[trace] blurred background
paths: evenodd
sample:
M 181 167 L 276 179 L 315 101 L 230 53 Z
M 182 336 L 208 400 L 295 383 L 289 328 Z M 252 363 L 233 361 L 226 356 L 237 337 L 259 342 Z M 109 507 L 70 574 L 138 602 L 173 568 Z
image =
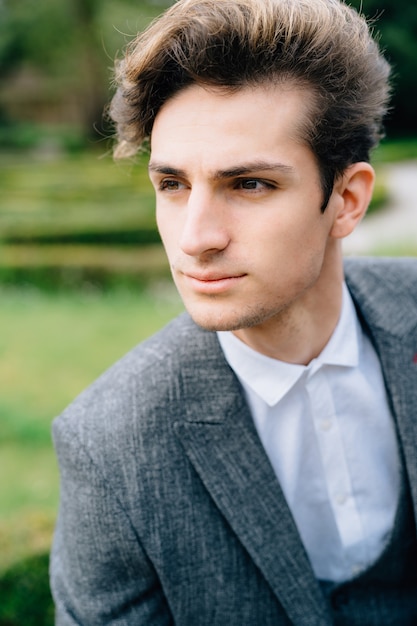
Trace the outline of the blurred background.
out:
M 58 474 L 50 438 L 50 422 L 79 392 L 128 349 L 152 333 L 182 309 L 169 278 L 168 269 L 155 226 L 152 191 L 146 175 L 146 157 L 122 164 L 112 162 L 111 128 L 102 113 L 112 94 L 112 65 L 130 39 L 171 2 L 165 0 L 0 0 L 0 605 L 0 626 L 52 626 L 53 614 L 47 579 L 48 555 L 58 499 Z M 379 180 L 370 212 L 356 233 L 346 243 L 346 254 L 417 255 L 417 201 L 414 190 L 417 178 L 417 5 L 406 0 L 365 0 L 351 3 L 377 22 L 381 44 L 394 68 L 395 100 L 387 124 L 387 138 L 373 156 Z

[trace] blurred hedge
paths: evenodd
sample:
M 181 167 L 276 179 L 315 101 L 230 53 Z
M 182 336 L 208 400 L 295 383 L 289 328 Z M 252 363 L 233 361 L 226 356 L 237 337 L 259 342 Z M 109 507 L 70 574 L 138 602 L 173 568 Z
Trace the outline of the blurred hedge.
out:
M 31 284 L 48 288 L 81 286 L 87 284 L 102 286 L 124 283 L 145 283 L 168 275 L 168 266 L 156 226 L 153 191 L 147 177 L 146 158 L 139 158 L 137 163 L 115 164 L 109 155 L 105 159 L 98 152 L 71 154 L 36 151 L 35 153 L 0 153 L 0 184 L 2 191 L 0 206 L 0 284 Z
M 165 254 L 161 245 L 138 247 L 55 245 L 44 246 L 28 245 L 0 245 L 0 283 L 7 285 L 18 285 L 29 284 L 48 289 L 81 287 L 85 286 L 108 287 L 119 285 L 146 285 L 157 279 L 163 279 L 169 277 L 169 269 Z

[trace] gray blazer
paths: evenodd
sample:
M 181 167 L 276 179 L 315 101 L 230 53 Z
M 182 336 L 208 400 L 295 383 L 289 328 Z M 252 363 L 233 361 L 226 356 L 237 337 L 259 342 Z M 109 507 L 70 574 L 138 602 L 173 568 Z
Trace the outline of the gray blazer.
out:
M 292 516 L 255 430 L 237 379 L 226 363 L 215 334 L 199 329 L 185 314 L 123 358 L 88 389 L 54 422 L 54 436 L 62 478 L 60 507 L 51 559 L 51 584 L 56 606 L 58 625 L 100 625 L 135 626 L 175 624 L 179 626 L 324 626 L 331 623 L 321 592 L 299 538 Z M 363 324 L 368 330 L 379 354 L 404 454 L 417 517 L 417 260 L 367 260 L 346 263 L 346 278 Z

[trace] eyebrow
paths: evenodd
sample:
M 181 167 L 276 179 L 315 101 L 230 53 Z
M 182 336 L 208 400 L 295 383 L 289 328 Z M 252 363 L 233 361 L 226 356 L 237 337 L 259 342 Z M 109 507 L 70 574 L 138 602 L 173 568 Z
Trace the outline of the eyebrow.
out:
M 213 175 L 213 178 L 218 180 L 232 178 L 243 175 L 254 174 L 258 172 L 278 172 L 287 175 L 295 174 L 295 168 L 289 165 L 278 162 L 273 162 L 257 160 L 257 161 L 239 164 L 234 167 L 215 171 Z M 149 171 L 167 175 L 182 177 L 186 177 L 186 172 L 184 170 L 176 168 L 163 163 L 155 162 L 151 161 L 148 167 Z

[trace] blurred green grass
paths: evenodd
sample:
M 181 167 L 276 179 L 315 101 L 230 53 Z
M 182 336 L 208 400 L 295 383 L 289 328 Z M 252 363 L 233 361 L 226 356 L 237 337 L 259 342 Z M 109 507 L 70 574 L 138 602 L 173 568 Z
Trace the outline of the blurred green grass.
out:
M 26 555 L 49 546 L 57 504 L 58 486 L 57 470 L 50 440 L 50 427 L 52 419 L 81 391 L 111 364 L 136 344 L 157 330 L 182 309 L 182 305 L 170 285 L 156 283 L 151 291 L 119 289 L 107 291 L 73 291 L 52 293 L 29 288 L 1 289 L 0 327 L 7 330 L 0 335 L 0 378 L 2 385 L 0 409 L 0 570 Z
M 29 289 L 1 290 L 0 295 L 2 303 L 0 310 L 0 327 L 8 330 L 0 337 L 0 378 L 2 382 L 2 391 L 0 403 L 0 441 L 13 440 L 37 442 L 49 442 L 49 422 L 52 416 L 62 409 L 83 387 L 130 348 L 161 326 L 181 308 L 179 301 L 171 288 L 167 287 L 167 296 L 157 295 L 154 287 L 154 292 L 117 289 L 102 293 L 98 291 L 47 293 Z
M 59 485 L 58 469 L 51 445 L 17 442 L 2 442 L 0 446 L 0 551 L 0 577 L 7 568 L 30 555 L 49 552 L 57 508 Z

